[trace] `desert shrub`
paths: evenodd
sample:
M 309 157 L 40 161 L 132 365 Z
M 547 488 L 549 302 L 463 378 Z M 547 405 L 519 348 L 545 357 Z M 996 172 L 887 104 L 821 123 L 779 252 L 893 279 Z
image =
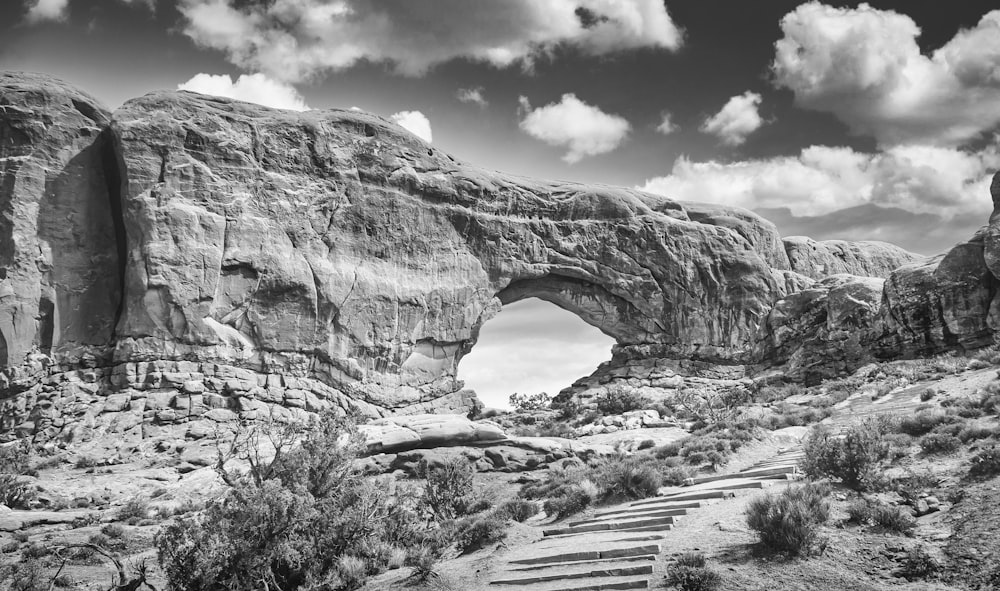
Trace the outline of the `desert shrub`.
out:
M 988 478 L 1000 474 L 1000 450 L 995 446 L 982 450 L 972 458 L 972 464 L 969 470 L 969 476 L 976 478 Z
M 22 557 L 30 559 L 42 558 L 52 553 L 52 549 L 48 545 L 42 544 L 36 542 L 29 545 L 22 550 Z
M 11 564 L 0 564 L 0 579 L 8 584 L 11 591 L 49 591 L 49 576 L 41 560 L 35 559 L 23 559 L 19 562 Z
M 946 413 L 939 411 L 931 411 L 927 410 L 918 412 L 912 415 L 902 418 L 897 425 L 897 431 L 903 433 L 913 436 L 921 436 L 929 433 L 937 427 L 943 424 L 954 422 L 954 418 Z
M 684 483 L 684 481 L 694 476 L 694 471 L 687 467 L 681 466 L 671 466 L 661 470 L 661 477 L 663 485 L 678 486 Z
M 517 393 L 511 394 L 508 400 L 511 407 L 518 411 L 534 411 L 549 408 L 552 400 L 550 396 L 544 392 L 531 395 Z
M 307 588 L 338 590 L 356 588 L 367 576 L 387 568 L 397 548 L 409 549 L 431 540 L 431 525 L 418 517 L 416 500 L 403 492 L 393 495 L 385 483 L 361 478 L 353 464 L 365 443 L 352 421 L 328 413 L 311 425 L 272 425 L 238 430 L 227 450 L 220 450 L 218 471 L 231 489 L 221 500 L 210 503 L 203 512 L 182 517 L 164 527 L 155 539 L 159 560 L 169 590 L 202 591 L 267 588 L 276 591 L 290 591 Z M 247 473 L 230 472 L 223 467 L 227 457 L 239 458 L 251 466 Z M 264 436 L 274 443 L 274 456 L 264 455 L 258 442 Z
M 847 429 L 843 437 L 838 437 L 825 429 L 815 429 L 806 440 L 804 446 L 803 471 L 811 478 L 831 477 L 841 480 L 845 486 L 858 490 L 867 490 L 877 486 L 881 479 L 882 469 L 892 453 L 891 445 L 885 440 L 885 421 L 878 418 L 865 420 Z
M 28 509 L 32 501 L 36 498 L 37 494 L 35 487 L 22 477 L 31 473 L 30 460 L 31 450 L 30 445 L 25 441 L 0 446 L 0 504 L 19 509 Z
M 926 402 L 934 398 L 937 392 L 932 388 L 926 388 L 920 395 L 920 402 Z
M 66 574 L 60 574 L 52 579 L 51 585 L 57 588 L 70 588 L 74 586 L 75 582 L 72 577 Z
M 421 545 L 410 549 L 407 556 L 406 563 L 412 568 L 411 579 L 416 583 L 424 583 L 436 575 L 434 568 L 439 557 L 435 551 L 430 547 L 426 545 Z
M 100 465 L 100 460 L 96 458 L 88 456 L 80 456 L 75 463 L 75 467 L 79 469 L 93 468 Z
M 507 526 L 506 520 L 493 513 L 487 513 L 482 515 L 466 517 L 458 521 L 455 525 L 455 531 L 454 538 L 457 549 L 462 553 L 468 553 L 482 548 L 489 544 L 501 541 L 506 536 Z
M 651 463 L 628 457 L 614 457 L 602 461 L 592 470 L 593 480 L 601 489 L 603 499 L 637 499 L 655 496 L 662 483 L 662 478 L 655 466 Z
M 785 400 L 787 398 L 805 393 L 805 390 L 801 384 L 795 383 L 783 383 L 761 386 L 757 387 L 753 392 L 753 400 L 757 402 L 768 403 Z
M 928 552 L 921 544 L 908 550 L 903 558 L 899 574 L 908 580 L 925 579 L 933 575 L 940 569 L 940 565 Z
M 848 522 L 863 525 L 871 522 L 872 510 L 872 503 L 868 500 L 864 498 L 859 498 L 851 501 L 848 505 L 846 509 L 848 516 Z
M 148 517 L 150 510 L 148 503 L 143 497 L 135 497 L 127 501 L 116 513 L 116 519 L 120 521 L 124 521 L 130 524 L 135 524 Z
M 916 527 L 916 522 L 906 509 L 894 505 L 890 505 L 883 503 L 873 503 L 871 509 L 870 521 L 874 525 L 886 531 L 907 535 L 910 535 Z
M 663 459 L 676 457 L 680 455 L 682 448 L 682 442 L 673 442 L 654 448 L 652 454 L 659 459 Z
M 991 437 L 996 438 L 1000 437 L 1000 427 L 993 425 L 964 425 L 956 435 L 961 442 L 966 443 Z
M 474 495 L 473 480 L 473 470 L 471 464 L 463 458 L 458 458 L 433 467 L 425 460 L 421 460 L 417 467 L 417 475 L 426 480 L 421 504 L 432 517 L 438 520 L 452 519 L 474 513 L 473 509 L 478 500 Z
M 715 571 L 707 567 L 706 559 L 702 553 L 684 553 L 676 559 L 676 563 L 669 568 L 665 581 L 665 587 L 683 591 L 711 591 L 718 588 L 721 579 Z
M 650 401 L 633 388 L 620 385 L 614 385 L 608 387 L 604 392 L 597 397 L 596 402 L 598 410 L 606 415 L 617 415 L 636 410 L 641 410 L 647 407 L 650 403 Z
M 510 499 L 500 504 L 495 510 L 495 514 L 499 517 L 519 522 L 523 522 L 535 515 L 539 513 L 540 509 L 537 503 L 521 499 Z
M 796 407 L 782 403 L 776 410 L 776 414 L 768 416 L 765 420 L 765 427 L 771 431 L 789 427 L 810 425 L 818 422 L 832 415 L 832 411 L 830 408 Z
M 113 523 L 105 525 L 100 529 L 101 533 L 109 538 L 115 539 L 124 537 L 126 533 L 125 528 L 118 524 Z
M 747 508 L 746 517 L 748 526 L 758 535 L 761 545 L 768 550 L 793 555 L 807 554 L 817 539 L 819 528 L 829 517 L 830 506 L 826 498 L 831 490 L 828 485 L 809 483 L 804 485 L 786 489 L 783 493 L 776 495 L 764 495 L 751 500 Z
M 946 454 L 956 452 L 961 446 L 962 442 L 959 438 L 952 435 L 932 433 L 930 433 L 921 437 L 920 444 L 922 452 L 929 455 L 938 454 Z
M 553 516 L 557 519 L 561 519 L 583 511 L 595 500 L 595 495 L 590 491 L 585 488 L 573 488 L 567 491 L 562 495 L 545 500 L 543 508 L 547 515 Z

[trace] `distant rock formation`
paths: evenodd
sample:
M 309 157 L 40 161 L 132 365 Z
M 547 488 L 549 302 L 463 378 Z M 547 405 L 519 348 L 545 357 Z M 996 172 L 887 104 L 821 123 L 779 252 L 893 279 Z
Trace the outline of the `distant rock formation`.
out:
M 536 296 L 571 311 L 617 340 L 612 362 L 594 376 L 664 385 L 678 383 L 678 377 L 743 379 L 759 366 L 795 359 L 796 337 L 823 323 L 788 312 L 825 302 L 827 330 L 839 335 L 829 296 L 847 289 L 840 280 L 815 282 L 834 270 L 879 277 L 914 256 L 887 245 L 781 240 L 773 224 L 743 209 L 680 202 L 630 189 L 525 179 L 501 174 L 457 161 L 385 119 L 349 110 L 290 112 L 185 92 L 157 92 L 128 102 L 111 115 L 83 92 L 43 75 L 0 74 L 0 361 L 0 434 L 83 437 L 97 429 L 139 437 L 161 428 L 189 425 L 200 433 L 240 417 L 293 420 L 330 406 L 371 416 L 468 411 L 477 401 L 455 378 L 458 363 L 476 342 L 480 328 L 506 303 Z M 878 355 L 985 343 L 993 329 L 982 313 L 992 305 L 993 276 L 975 257 L 1000 260 L 1000 233 L 992 227 L 962 255 L 895 271 L 886 282 Z M 862 280 L 864 298 L 849 290 L 843 296 L 866 302 L 879 290 Z
M 801 236 L 783 238 L 784 247 L 793 271 L 817 280 L 833 275 L 846 274 L 864 277 L 888 277 L 891 272 L 905 264 L 920 260 L 925 258 L 888 243 L 875 241 L 860 241 L 852 242 L 840 240 L 817 241 Z

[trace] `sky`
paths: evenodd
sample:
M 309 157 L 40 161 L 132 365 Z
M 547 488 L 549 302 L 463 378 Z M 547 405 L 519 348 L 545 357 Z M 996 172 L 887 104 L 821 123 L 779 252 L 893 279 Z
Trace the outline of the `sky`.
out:
M 0 69 L 48 72 L 80 86 L 112 108 L 152 90 L 181 88 L 292 109 L 359 108 L 390 118 L 459 159 L 514 174 L 636 187 L 678 199 L 722 203 L 751 209 L 774 221 L 783 235 L 890 241 L 921 254 L 936 254 L 973 235 L 992 211 L 987 182 L 1000 163 L 1000 9 L 994 0 L 898 0 L 872 3 L 714 0 L 8 0 L 0 1 Z M 545 321 L 520 323 L 535 341 L 558 349 L 571 328 L 551 329 L 547 307 L 506 310 L 490 323 L 519 323 L 518 315 Z M 521 373 L 542 375 L 540 364 Z

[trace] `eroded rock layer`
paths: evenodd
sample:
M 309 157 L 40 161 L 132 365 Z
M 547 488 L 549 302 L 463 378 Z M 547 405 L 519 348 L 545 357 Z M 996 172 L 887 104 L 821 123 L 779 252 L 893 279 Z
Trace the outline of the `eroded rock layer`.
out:
M 47 414 L 74 416 L 68 405 L 95 406 L 88 397 L 66 397 L 62 383 L 83 381 L 96 397 L 111 396 L 125 426 L 135 420 L 167 424 L 220 409 L 237 413 L 336 405 L 373 415 L 467 409 L 474 399 L 454 378 L 458 361 L 474 345 L 480 327 L 505 303 L 532 296 L 552 301 L 616 338 L 621 347 L 673 358 L 739 365 L 749 357 L 753 335 L 774 301 L 787 293 L 788 260 L 774 225 L 744 210 L 681 203 L 632 190 L 514 178 L 458 162 L 384 119 L 349 111 L 288 112 L 184 92 L 155 93 L 126 103 L 110 117 L 90 98 L 58 82 L 34 75 L 5 75 L 3 130 L 17 141 L 2 145 L 8 248 L 4 249 L 7 291 L 0 317 L 14 320 L 2 327 L 8 394 L 22 392 L 3 418 L 5 426 L 39 430 Z
M 289 112 L 184 92 L 160 92 L 130 101 L 110 115 L 87 95 L 42 75 L 5 74 L 0 77 L 0 306 L 0 432 L 81 437 L 95 430 L 133 436 L 184 424 L 202 437 L 215 425 L 265 416 L 289 421 L 328 407 L 371 416 L 468 411 L 477 401 L 455 378 L 458 363 L 476 342 L 480 327 L 504 304 L 536 296 L 571 311 L 617 340 L 613 360 L 560 397 L 589 395 L 616 383 L 666 391 L 714 380 L 730 383 L 750 378 L 763 366 L 785 365 L 797 377 L 846 370 L 867 358 L 916 354 L 988 344 L 996 328 L 994 272 L 1000 221 L 943 257 L 923 262 L 890 245 L 782 240 L 772 224 L 741 209 L 680 202 L 630 189 L 532 180 L 497 173 L 457 161 L 384 119 L 352 111 Z

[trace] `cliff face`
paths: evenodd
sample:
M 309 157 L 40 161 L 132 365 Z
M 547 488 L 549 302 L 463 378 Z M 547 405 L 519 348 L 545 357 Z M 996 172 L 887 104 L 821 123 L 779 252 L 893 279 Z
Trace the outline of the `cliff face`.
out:
M 763 365 L 788 363 L 790 367 L 849 367 L 856 359 L 830 360 L 831 343 L 847 332 L 877 355 L 981 344 L 992 335 L 993 276 L 987 267 L 995 234 L 985 233 L 959 254 L 895 270 L 882 291 L 882 279 L 823 279 L 817 268 L 878 277 L 912 255 L 883 245 L 782 241 L 774 225 L 743 209 L 679 202 L 629 189 L 521 179 L 461 163 L 384 119 L 351 111 L 288 112 L 184 92 L 158 92 L 129 102 L 110 115 L 88 96 L 42 75 L 6 74 L 0 77 L 0 271 L 0 432 L 75 436 L 98 430 L 144 436 L 162 427 L 183 424 L 204 434 L 212 423 L 266 416 L 288 421 L 331 406 L 375 416 L 436 411 L 466 412 L 476 401 L 455 379 L 457 364 L 475 343 L 480 327 L 505 303 L 536 296 L 571 311 L 617 340 L 613 361 L 595 374 L 593 383 L 639 379 L 644 387 L 675 388 L 692 378 L 739 380 Z
M 737 364 L 748 359 L 753 334 L 775 300 L 786 294 L 787 257 L 774 226 L 749 212 L 677 202 L 632 190 L 515 178 L 458 162 L 389 122 L 367 114 L 337 110 L 294 113 L 183 92 L 156 93 L 130 101 L 109 117 L 95 101 L 59 82 L 33 75 L 4 75 L 3 146 L 4 247 L 5 298 L 0 300 L 7 398 L 3 425 L 26 432 L 59 428 L 71 404 L 83 408 L 113 396 L 110 406 L 81 424 L 107 423 L 100 413 L 110 413 L 128 429 L 135 425 L 280 412 L 284 416 L 335 405 L 373 415 L 467 409 L 473 400 L 454 379 L 457 363 L 475 342 L 480 327 L 504 304 L 531 296 L 553 301 L 614 337 L 623 349 L 677 358 Z

